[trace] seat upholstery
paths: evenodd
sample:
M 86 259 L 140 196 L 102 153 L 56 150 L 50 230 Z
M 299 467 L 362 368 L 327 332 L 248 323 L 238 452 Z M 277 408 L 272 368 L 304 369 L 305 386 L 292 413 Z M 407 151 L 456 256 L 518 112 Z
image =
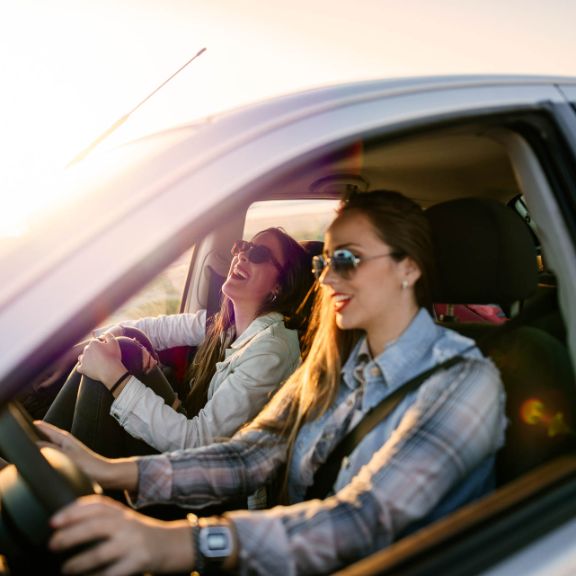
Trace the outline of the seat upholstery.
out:
M 498 483 L 504 483 L 562 452 L 574 449 L 576 396 L 572 366 L 566 347 L 551 334 L 542 329 L 543 323 L 539 323 L 540 314 L 532 312 L 522 313 L 502 326 L 479 325 L 461 330 L 476 339 L 483 352 L 491 357 L 500 370 L 507 396 L 507 414 L 509 421 L 505 445 L 497 457 Z M 468 197 L 436 205 L 427 210 L 438 263 L 438 271 L 433 298 L 436 303 L 498 304 L 508 311 L 515 301 L 522 301 L 533 293 L 537 286 L 536 251 L 530 231 L 520 217 L 510 209 L 492 200 Z M 542 311 L 542 315 L 560 314 L 557 309 Z M 451 322 L 450 327 L 459 330 L 461 326 Z
M 323 251 L 324 242 L 319 240 L 303 240 L 299 242 L 305 250 L 312 256 L 321 255 Z
M 438 276 L 433 297 L 434 302 L 457 304 L 479 304 L 496 303 L 507 309 L 516 301 L 525 299 L 536 290 L 538 273 L 535 247 L 529 228 L 516 213 L 495 201 L 482 198 L 463 198 L 435 205 L 427 210 L 436 252 Z
M 508 423 L 505 446 L 499 453 L 497 459 L 497 477 L 500 484 L 510 480 L 557 455 L 576 448 L 574 432 L 576 428 L 575 413 L 576 399 L 572 366 L 565 346 L 553 336 L 538 328 L 520 325 L 510 330 L 504 330 L 493 335 L 481 345 L 484 353 L 491 357 L 501 372 L 507 395 L 506 399 Z

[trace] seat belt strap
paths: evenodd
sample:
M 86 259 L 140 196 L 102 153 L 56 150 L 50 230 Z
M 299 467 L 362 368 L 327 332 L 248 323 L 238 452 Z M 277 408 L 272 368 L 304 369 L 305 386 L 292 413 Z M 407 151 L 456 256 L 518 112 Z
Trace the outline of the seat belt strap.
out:
M 407 394 L 416 388 L 436 372 L 449 369 L 465 359 L 460 355 L 451 358 L 421 373 L 402 385 L 390 395 L 366 413 L 362 420 L 342 439 L 330 454 L 325 462 L 319 467 L 314 475 L 313 484 L 307 489 L 306 500 L 318 498 L 322 499 L 326 497 L 335 484 L 343 459 L 352 453 L 365 436 L 380 422 L 384 420 Z

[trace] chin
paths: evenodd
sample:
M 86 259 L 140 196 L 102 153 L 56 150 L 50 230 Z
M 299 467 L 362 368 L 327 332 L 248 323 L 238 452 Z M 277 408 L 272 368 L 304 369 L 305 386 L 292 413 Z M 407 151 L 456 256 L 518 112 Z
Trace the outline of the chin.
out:
M 225 281 L 221 288 L 222 294 L 223 294 L 228 297 L 230 297 L 230 292 L 234 292 L 234 288 L 231 284 L 231 277 L 228 277 Z
M 336 324 L 339 329 L 344 330 L 351 330 L 357 328 L 355 324 L 350 318 L 346 318 L 346 317 L 340 314 L 336 314 Z

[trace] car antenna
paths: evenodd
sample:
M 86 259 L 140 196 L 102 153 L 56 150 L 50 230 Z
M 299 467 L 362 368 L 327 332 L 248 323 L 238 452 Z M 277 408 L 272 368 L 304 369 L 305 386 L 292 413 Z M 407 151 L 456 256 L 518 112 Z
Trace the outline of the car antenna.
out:
M 81 161 L 85 158 L 103 141 L 127 121 L 130 116 L 179 73 L 201 55 L 206 51 L 206 47 L 201 49 L 190 59 L 150 93 L 127 113 L 119 118 L 105 131 L 100 135 L 91 143 L 74 157 L 66 166 L 67 168 Z

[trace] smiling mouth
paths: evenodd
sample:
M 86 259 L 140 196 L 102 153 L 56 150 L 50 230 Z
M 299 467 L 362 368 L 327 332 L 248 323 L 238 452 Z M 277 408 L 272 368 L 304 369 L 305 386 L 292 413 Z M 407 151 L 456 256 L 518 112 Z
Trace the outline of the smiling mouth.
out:
M 351 299 L 351 296 L 341 294 L 337 294 L 333 296 L 334 308 L 336 312 L 340 312 L 347 306 Z
M 233 279 L 241 281 L 244 281 L 248 279 L 248 275 L 243 271 L 241 269 L 235 268 L 231 273 L 230 275 Z

